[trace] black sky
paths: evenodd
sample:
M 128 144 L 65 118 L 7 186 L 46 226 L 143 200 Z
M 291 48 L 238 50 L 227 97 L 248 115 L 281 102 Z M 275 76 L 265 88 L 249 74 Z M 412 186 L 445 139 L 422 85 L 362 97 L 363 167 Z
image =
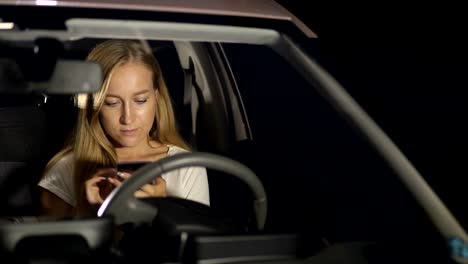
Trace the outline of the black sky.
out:
M 466 164 L 468 144 L 467 136 L 468 98 L 466 91 L 468 87 L 468 42 L 466 38 L 468 20 L 460 5 L 452 5 L 448 2 L 430 4 L 426 3 L 415 6 L 400 4 L 359 5 L 355 4 L 308 2 L 306 8 L 304 2 L 279 0 L 282 4 L 307 24 L 319 35 L 322 49 L 328 59 L 327 67 L 400 147 L 435 190 L 463 222 L 468 223 L 468 219 L 465 207 L 465 184 L 467 175 Z

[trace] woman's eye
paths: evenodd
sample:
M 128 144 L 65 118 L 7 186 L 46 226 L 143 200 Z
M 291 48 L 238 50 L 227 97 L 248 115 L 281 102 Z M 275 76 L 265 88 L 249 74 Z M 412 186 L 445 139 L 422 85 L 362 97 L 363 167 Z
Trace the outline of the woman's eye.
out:
M 134 101 L 138 104 L 143 104 L 147 102 L 147 101 L 146 97 L 145 99 L 137 99 Z
M 118 102 L 116 101 L 105 101 L 105 105 L 108 106 L 117 106 L 118 104 Z

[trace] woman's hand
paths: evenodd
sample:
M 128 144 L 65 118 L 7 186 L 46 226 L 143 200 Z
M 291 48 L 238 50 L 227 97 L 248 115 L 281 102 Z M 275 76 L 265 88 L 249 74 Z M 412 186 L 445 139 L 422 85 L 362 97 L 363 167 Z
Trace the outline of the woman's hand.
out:
M 166 181 L 161 177 L 157 177 L 153 182 L 152 184 L 146 184 L 142 186 L 139 190 L 134 193 L 134 196 L 138 198 L 153 197 L 165 197 L 167 196 L 166 187 Z M 121 178 L 125 180 L 132 176 L 131 175 L 131 174 L 124 172 L 118 172 L 117 175 Z M 115 186 L 119 186 L 122 183 L 118 182 Z
M 112 168 L 107 168 L 98 170 L 95 175 L 85 182 L 86 196 L 87 200 L 90 205 L 98 205 L 102 204 L 104 200 L 111 191 L 116 187 L 120 186 L 123 180 L 125 180 L 132 176 L 131 174 L 124 172 L 116 172 L 116 170 Z M 157 177 L 152 184 L 146 184 L 133 194 L 136 198 L 152 197 L 167 197 L 166 184 L 165 180 L 161 177 Z M 117 175 L 119 177 L 114 177 Z
M 114 178 L 117 173 L 115 169 L 111 168 L 106 168 L 104 169 L 99 169 L 95 175 L 85 182 L 85 186 L 86 196 L 87 200 L 90 205 L 100 205 L 107 196 L 114 188 L 120 184 L 120 182 Z

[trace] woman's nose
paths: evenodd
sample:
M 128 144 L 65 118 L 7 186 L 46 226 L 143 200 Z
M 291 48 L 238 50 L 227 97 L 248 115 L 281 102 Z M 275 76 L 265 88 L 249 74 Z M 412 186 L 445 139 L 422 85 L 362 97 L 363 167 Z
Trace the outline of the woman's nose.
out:
M 131 106 L 130 104 L 124 104 L 122 110 L 121 117 L 120 115 L 120 120 L 121 124 L 123 124 L 127 125 L 132 123 L 133 121 L 134 115 L 135 117 L 134 111 Z

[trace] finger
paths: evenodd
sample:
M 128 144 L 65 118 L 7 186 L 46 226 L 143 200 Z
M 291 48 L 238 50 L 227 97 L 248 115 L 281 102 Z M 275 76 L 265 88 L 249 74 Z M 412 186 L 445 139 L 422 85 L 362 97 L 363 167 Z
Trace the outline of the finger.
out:
M 152 197 L 165 197 L 166 195 L 166 188 L 165 184 L 159 184 L 155 185 L 147 184 L 140 188 L 140 190 L 146 193 Z
M 165 187 L 166 183 L 165 179 L 161 177 L 157 177 L 155 180 L 156 185 L 164 185 Z
M 98 195 L 96 197 L 97 204 L 102 204 L 103 203 L 103 199 L 102 198 L 99 194 L 98 192 Z
M 117 176 L 124 180 L 128 179 L 131 175 L 130 173 L 118 171 L 117 174 Z
M 152 196 L 148 193 L 144 191 L 140 190 L 139 190 L 134 193 L 134 197 L 139 198 L 143 198 L 150 197 Z
M 157 177 L 148 184 L 157 185 L 164 184 L 165 186 L 166 182 L 161 176 L 159 176 Z
M 134 195 L 138 198 L 149 197 L 166 197 L 166 191 L 165 186 L 161 186 L 146 184 L 139 189 L 141 190 L 136 191 Z
M 155 185 L 147 184 L 143 185 L 140 189 L 142 191 L 150 195 L 153 193 L 154 193 Z
M 95 177 L 88 179 L 85 183 L 86 186 L 91 186 L 95 185 L 99 182 L 107 178 L 99 176 L 97 177 Z
M 153 180 L 151 184 L 147 184 L 142 187 L 142 188 L 145 187 L 144 189 L 147 189 L 149 192 L 151 189 L 155 189 L 152 187 L 156 186 L 159 186 L 159 188 L 163 188 L 161 187 L 162 185 L 165 190 L 166 186 L 166 182 L 162 177 L 158 176 Z
M 166 181 L 161 177 L 157 177 L 155 180 L 156 184 L 147 184 L 143 185 L 140 189 L 134 193 L 135 198 L 156 197 L 165 197 L 167 196 L 166 189 Z
M 97 186 L 97 182 L 99 182 L 105 179 L 104 177 L 96 177 L 89 179 L 85 184 L 85 188 L 87 201 L 91 204 L 99 204 L 103 202 L 103 200 L 101 196 L 100 195 L 99 187 Z
M 95 176 L 110 177 L 114 177 L 117 172 L 118 171 L 114 168 L 101 168 L 96 171 Z
M 101 197 L 99 196 L 93 196 L 91 197 L 87 197 L 87 200 L 90 205 L 98 205 L 103 203 L 103 201 Z
M 113 178 L 107 178 L 108 181 L 115 187 L 119 187 L 122 183 L 120 180 Z

